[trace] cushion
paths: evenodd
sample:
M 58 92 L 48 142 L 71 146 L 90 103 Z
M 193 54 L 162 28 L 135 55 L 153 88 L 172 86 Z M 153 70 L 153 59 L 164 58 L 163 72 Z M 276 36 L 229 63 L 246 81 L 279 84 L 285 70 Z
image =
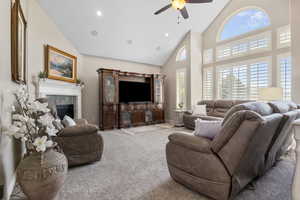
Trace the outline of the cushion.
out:
M 207 116 L 206 105 L 195 105 L 193 111 L 193 115 L 206 116 Z
M 214 139 L 216 135 L 218 135 L 222 128 L 222 121 L 210 121 L 198 119 L 196 120 L 195 121 L 195 129 L 194 134 L 195 136 L 199 136 L 204 137 L 210 139 Z
M 284 113 L 295 110 L 297 109 L 297 105 L 295 103 L 291 102 L 275 101 L 271 101 L 273 102 L 269 102 L 269 104 L 273 109 L 275 113 Z
M 216 100 L 215 103 L 215 109 L 218 108 L 225 108 L 229 109 L 234 105 L 234 101 L 230 100 Z
M 264 120 L 261 115 L 253 111 L 247 110 L 242 110 L 235 113 L 231 116 L 229 118 L 224 125 L 224 120 L 223 123 L 223 127 L 220 133 L 214 139 L 212 143 L 212 148 L 215 153 L 216 153 L 228 142 L 238 129 L 245 120 L 257 122 L 257 126 L 264 121 Z
M 66 115 L 66 117 L 65 115 L 63 121 L 62 119 L 62 123 L 63 123 L 65 127 L 69 127 L 76 126 L 76 122 L 70 117 Z
M 196 105 L 206 105 L 208 109 L 209 108 L 213 108 L 215 103 L 215 101 L 211 100 L 203 100 L 197 103 L 199 104 Z
M 273 110 L 271 106 L 266 103 L 262 102 L 248 102 L 250 103 L 246 103 L 233 106 L 226 114 L 224 119 L 223 124 L 224 125 L 229 118 L 235 113 L 239 111 L 246 110 L 250 110 L 255 112 L 263 116 L 269 115 L 273 113 Z
M 89 124 L 88 125 L 78 126 L 78 125 L 65 128 L 59 132 L 58 136 L 61 137 L 67 137 L 80 136 L 84 136 L 97 133 L 98 131 L 97 127 Z

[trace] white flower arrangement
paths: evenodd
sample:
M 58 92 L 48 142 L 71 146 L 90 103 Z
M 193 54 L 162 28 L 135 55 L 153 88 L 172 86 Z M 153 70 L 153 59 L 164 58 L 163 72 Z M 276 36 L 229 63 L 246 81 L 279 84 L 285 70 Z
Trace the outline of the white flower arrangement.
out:
M 16 100 L 16 107 L 12 106 L 13 113 L 12 118 L 13 122 L 10 127 L 4 127 L 4 134 L 15 138 L 25 142 L 27 153 L 41 152 L 45 152 L 49 148 L 53 148 L 55 145 L 50 136 L 56 136 L 57 131 L 53 125 L 54 118 L 50 118 L 50 110 L 48 107 L 48 103 L 40 103 L 39 101 L 30 99 L 28 91 L 25 85 L 21 85 L 13 94 Z

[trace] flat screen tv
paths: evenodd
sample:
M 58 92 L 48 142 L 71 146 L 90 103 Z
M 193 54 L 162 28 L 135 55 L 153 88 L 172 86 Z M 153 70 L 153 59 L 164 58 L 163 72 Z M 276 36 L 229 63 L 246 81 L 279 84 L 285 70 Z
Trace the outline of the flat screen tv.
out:
M 119 84 L 119 102 L 123 103 L 136 102 L 147 102 L 151 101 L 151 87 L 150 83 L 138 82 L 120 81 Z

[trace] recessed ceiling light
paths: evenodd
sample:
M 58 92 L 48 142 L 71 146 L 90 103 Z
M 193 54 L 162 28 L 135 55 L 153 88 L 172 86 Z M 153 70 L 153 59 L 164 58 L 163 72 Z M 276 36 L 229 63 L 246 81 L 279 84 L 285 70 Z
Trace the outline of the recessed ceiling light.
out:
M 98 31 L 94 30 L 93 30 L 89 33 L 91 33 L 91 35 L 95 37 L 98 36 Z
M 165 37 L 169 37 L 169 33 L 165 33 Z
M 100 16 L 98 17 L 102 16 L 102 13 L 99 9 L 96 14 L 98 15 L 96 16 Z

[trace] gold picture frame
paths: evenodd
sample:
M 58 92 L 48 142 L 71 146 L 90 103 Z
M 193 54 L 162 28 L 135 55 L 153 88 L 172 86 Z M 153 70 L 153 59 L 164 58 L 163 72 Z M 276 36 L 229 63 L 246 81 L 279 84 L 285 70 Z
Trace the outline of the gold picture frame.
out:
M 26 84 L 27 61 L 26 56 L 27 56 L 26 52 L 27 46 L 27 22 L 26 22 L 24 14 L 21 7 L 20 0 L 13 0 L 11 3 L 11 68 L 12 80 L 17 83 L 20 84 Z
M 45 59 L 45 66 L 46 66 L 45 70 L 49 79 L 51 79 L 75 83 L 77 79 L 77 57 L 58 49 L 49 45 L 46 46 Z

